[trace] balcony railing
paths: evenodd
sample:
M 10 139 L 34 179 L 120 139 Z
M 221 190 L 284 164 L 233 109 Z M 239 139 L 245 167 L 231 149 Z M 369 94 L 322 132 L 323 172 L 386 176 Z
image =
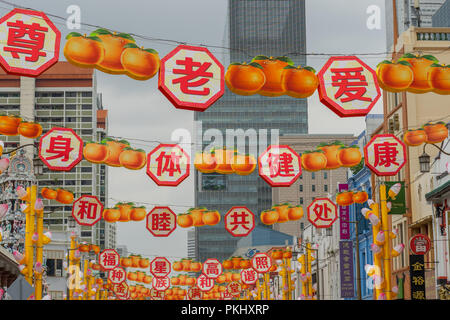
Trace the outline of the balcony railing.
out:
M 415 28 L 416 35 L 418 41 L 450 41 L 450 28 Z

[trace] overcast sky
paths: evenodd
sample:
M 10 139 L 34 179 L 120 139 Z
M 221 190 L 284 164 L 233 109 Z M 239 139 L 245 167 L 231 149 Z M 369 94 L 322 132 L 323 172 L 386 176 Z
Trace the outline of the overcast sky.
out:
M 153 38 L 175 40 L 193 44 L 222 45 L 226 26 L 227 0 L 153 0 L 149 1 L 135 0 L 122 1 L 92 0 L 71 1 L 63 0 L 15 0 L 18 4 L 63 17 L 69 17 L 66 11 L 69 5 L 78 5 L 81 9 L 81 22 Z M 109 135 L 129 138 L 132 147 L 140 147 L 148 152 L 159 143 L 132 140 L 137 139 L 170 142 L 171 133 L 178 128 L 193 129 L 193 112 L 175 109 L 157 88 L 157 77 L 147 81 L 135 81 L 124 75 L 113 75 L 97 72 L 98 91 L 102 93 L 104 106 L 109 112 Z M 385 52 L 384 0 L 307 0 L 306 5 L 307 53 L 344 53 L 349 54 Z M 184 211 L 194 204 L 193 174 L 178 187 L 158 187 L 145 173 L 145 169 L 138 171 L 109 167 L 109 197 L 121 201 L 145 202 L 148 210 L 154 207 L 150 204 L 169 205 L 177 213 Z M 169 238 L 158 239 L 150 235 L 143 222 L 118 223 L 118 234 L 117 243 L 127 245 L 129 251 L 149 256 L 162 255 L 179 259 L 187 256 L 186 243 L 186 230 L 177 229 Z M 340 118 L 320 103 L 316 93 L 308 99 L 309 125 L 310 133 L 348 133 L 358 135 L 364 128 L 364 118 Z M 381 10 L 381 29 L 369 30 L 365 24 L 369 16 L 366 11 L 370 5 L 377 5 Z M 156 49 L 161 58 L 175 48 L 177 44 L 137 39 L 137 44 Z M 63 39 L 70 32 L 91 33 L 95 28 L 82 26 L 81 30 L 69 30 L 63 21 L 50 17 L 63 34 Z M 327 56 L 308 56 L 308 64 L 319 71 L 328 58 Z M 385 57 L 359 55 L 361 59 L 374 68 Z M 13 8 L 0 2 L 0 9 L 3 16 Z M 224 53 L 223 49 L 210 48 L 220 61 Z M 381 100 L 371 113 L 381 113 L 382 107 Z M 65 60 L 62 51 L 65 40 L 62 40 L 60 59 Z M 112 206 L 117 202 L 110 199 L 108 204 Z

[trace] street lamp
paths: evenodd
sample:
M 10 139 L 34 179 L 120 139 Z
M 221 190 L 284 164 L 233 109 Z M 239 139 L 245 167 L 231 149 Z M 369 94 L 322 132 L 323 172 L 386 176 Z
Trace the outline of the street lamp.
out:
M 420 157 L 419 155 L 420 172 L 422 173 L 426 173 L 430 172 L 430 156 L 424 152 L 423 153 Z

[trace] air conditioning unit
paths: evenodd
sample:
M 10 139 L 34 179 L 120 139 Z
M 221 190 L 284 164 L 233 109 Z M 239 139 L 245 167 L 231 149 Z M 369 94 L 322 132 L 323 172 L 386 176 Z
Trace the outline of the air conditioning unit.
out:
M 62 277 L 62 270 L 58 270 L 60 269 L 56 270 L 55 271 L 55 276 L 58 277 Z

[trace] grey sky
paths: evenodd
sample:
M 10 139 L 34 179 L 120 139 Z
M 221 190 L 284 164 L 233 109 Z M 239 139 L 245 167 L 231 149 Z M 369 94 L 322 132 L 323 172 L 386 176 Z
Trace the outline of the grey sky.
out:
M 81 7 L 81 22 L 101 26 L 106 28 L 158 38 L 177 40 L 193 44 L 222 45 L 226 24 L 227 0 L 173 0 L 155 1 L 129 0 L 124 2 L 100 0 L 92 1 L 16 0 L 18 4 L 61 16 L 67 16 L 66 7 L 74 4 Z M 121 137 L 169 142 L 172 131 L 178 128 L 193 129 L 193 112 L 175 109 L 157 88 L 157 77 L 143 82 L 133 80 L 124 75 L 113 75 L 97 72 L 97 88 L 103 95 L 104 107 L 109 110 L 109 135 Z M 348 53 L 385 52 L 384 0 L 307 0 L 306 4 L 307 52 Z M 178 214 L 194 204 L 193 174 L 177 188 L 159 187 L 145 174 L 145 169 L 136 172 L 122 168 L 109 168 L 109 197 L 118 200 L 168 205 Z M 118 244 L 127 244 L 129 251 L 146 255 L 162 255 L 179 258 L 187 256 L 186 245 L 186 230 L 177 230 L 168 238 L 156 239 L 145 228 L 144 222 L 118 223 Z M 316 93 L 308 101 L 310 133 L 346 133 L 359 134 L 364 128 L 364 118 L 340 118 L 320 103 Z M 369 5 L 378 5 L 381 9 L 381 30 L 369 30 L 366 26 L 367 17 L 366 10 Z M 136 39 L 139 45 L 157 50 L 161 58 L 175 48 L 176 44 Z M 94 29 L 82 26 L 81 30 L 68 30 L 62 20 L 52 19 L 65 37 L 70 32 L 90 33 Z M 308 64 L 319 71 L 329 57 L 323 56 L 308 56 Z M 143 148 L 148 152 L 158 144 L 129 140 L 132 146 Z M 372 58 L 360 55 L 361 59 L 373 67 L 385 57 L 379 55 Z M 13 8 L 0 2 L 0 10 L 3 16 Z M 224 53 L 223 49 L 210 48 L 220 60 Z M 382 109 L 381 101 L 371 113 L 379 113 Z M 108 204 L 112 206 L 116 201 L 110 200 Z M 61 50 L 61 61 L 65 59 Z M 154 206 L 147 205 L 148 211 Z

